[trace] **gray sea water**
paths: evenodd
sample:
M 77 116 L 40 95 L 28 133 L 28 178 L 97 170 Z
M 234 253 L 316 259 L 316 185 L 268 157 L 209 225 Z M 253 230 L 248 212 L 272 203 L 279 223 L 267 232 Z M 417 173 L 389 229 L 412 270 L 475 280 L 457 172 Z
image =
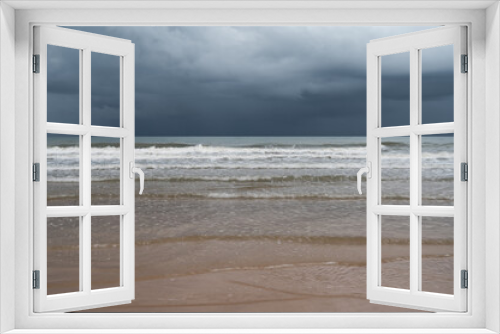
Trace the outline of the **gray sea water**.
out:
M 183 289 L 200 289 L 193 297 L 185 290 L 170 290 L 162 279 L 170 275 L 186 277 L 197 274 L 266 268 L 246 278 L 260 283 L 273 281 L 275 268 L 293 268 L 297 270 L 296 266 L 322 263 L 321 275 L 306 279 L 299 286 L 289 285 L 290 290 L 311 286 L 326 287 L 334 277 L 349 282 L 363 276 L 366 229 L 366 202 L 364 194 L 358 195 L 356 187 L 356 172 L 366 163 L 365 137 L 136 137 L 136 164 L 146 173 L 145 194 L 136 196 L 135 232 L 138 279 L 147 283 L 138 285 L 134 311 L 149 312 L 151 305 L 158 305 L 159 311 L 186 310 L 175 306 L 209 302 L 214 298 L 201 284 L 187 285 Z M 453 285 L 453 218 L 427 218 L 422 223 L 424 250 L 427 257 L 423 263 L 426 291 L 451 293 Z M 453 137 L 422 137 L 422 204 L 453 205 Z M 66 136 L 48 136 L 48 205 L 78 205 L 79 155 L 78 139 Z M 390 216 L 382 218 L 383 256 L 382 282 L 385 286 L 409 288 L 409 217 Z M 92 142 L 92 205 L 119 204 L 120 146 L 116 140 L 100 138 Z M 409 143 L 407 138 L 392 138 L 382 140 L 382 203 L 387 204 L 407 204 L 409 200 Z M 101 253 L 95 257 L 108 259 L 101 264 L 102 270 L 95 269 L 96 281 L 108 282 L 114 277 L 109 276 L 110 259 L 115 259 L 115 272 L 118 267 L 116 233 L 116 217 L 92 217 L 97 238 L 93 239 L 93 251 Z M 56 256 L 60 249 L 76 249 L 73 244 L 60 246 L 61 240 L 68 244 L 68 221 L 51 219 L 48 223 L 54 268 L 67 267 L 69 251 Z M 169 302 L 151 297 L 148 291 L 154 287 L 155 292 L 166 288 L 165 295 L 177 293 L 180 300 Z M 247 310 L 258 311 L 250 306 L 258 293 L 245 294 L 241 291 L 221 304 L 237 300 L 249 302 Z M 353 288 L 352 296 L 364 301 L 364 285 L 361 279 Z M 56 278 L 61 276 L 58 269 L 54 269 L 54 291 L 64 291 Z M 344 311 L 366 310 L 355 304 L 340 308 Z M 74 266 L 78 269 L 78 252 L 72 252 Z M 221 283 L 221 290 L 233 289 L 232 283 Z M 78 242 L 78 229 L 74 228 L 74 243 Z M 318 305 L 318 309 L 327 312 L 330 308 Z M 78 288 L 76 275 L 72 284 Z M 282 286 L 281 278 L 274 283 Z
M 146 172 L 146 184 L 159 181 L 176 182 L 176 189 L 166 189 L 165 195 L 179 197 L 287 199 L 291 198 L 344 199 L 357 198 L 355 183 L 357 170 L 364 166 L 366 156 L 365 137 L 136 137 L 136 164 Z M 422 138 L 422 188 L 424 204 L 448 203 L 453 197 L 453 137 L 428 137 Z M 408 138 L 388 138 L 382 141 L 382 204 L 395 204 L 409 200 L 409 147 Z M 79 182 L 79 148 L 74 138 L 67 136 L 51 136 L 48 140 L 48 181 L 53 182 Z M 120 160 L 119 142 L 115 139 L 99 138 L 92 141 L 92 181 L 113 181 L 119 177 Z M 266 184 L 270 187 L 248 187 L 249 183 Z M 199 187 L 200 182 L 211 187 Z

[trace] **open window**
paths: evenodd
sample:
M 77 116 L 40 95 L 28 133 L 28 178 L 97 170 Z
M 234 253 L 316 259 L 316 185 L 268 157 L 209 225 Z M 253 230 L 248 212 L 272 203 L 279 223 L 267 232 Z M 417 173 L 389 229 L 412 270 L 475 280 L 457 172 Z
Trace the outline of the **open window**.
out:
M 130 41 L 60 28 L 36 27 L 35 32 L 34 58 L 35 134 L 34 142 L 35 216 L 34 254 L 35 312 L 82 310 L 127 303 L 134 299 L 134 172 L 142 173 L 134 164 L 134 46 Z M 433 311 L 466 311 L 466 212 L 466 149 L 466 58 L 465 27 L 447 27 L 372 41 L 368 46 L 368 97 L 367 166 L 364 170 L 369 172 L 367 216 L 367 295 L 370 302 Z M 93 101 L 113 89 L 119 92 L 119 99 L 104 110 L 95 110 Z M 104 70 L 109 81 L 95 84 L 92 72 Z M 449 153 L 453 146 L 451 167 L 439 161 L 439 155 Z M 428 114 L 438 106 L 448 109 L 440 119 Z M 451 92 L 452 100 L 441 101 L 436 88 Z M 387 91 L 399 90 L 408 92 L 395 99 L 387 99 Z M 428 188 L 438 173 L 439 182 L 448 181 L 448 186 Z M 398 151 L 388 161 L 385 152 L 388 147 L 396 147 Z M 408 188 L 394 187 L 388 181 L 395 177 L 400 184 L 408 183 Z M 441 274 L 453 277 L 442 284 L 434 284 Z M 439 60 L 440 71 L 435 69 L 428 59 Z M 116 188 L 102 180 L 118 180 Z M 52 110 L 62 105 L 68 109 L 63 112 Z M 441 194 L 451 189 L 451 200 Z M 427 151 L 430 146 L 435 150 L 431 159 Z M 58 266 L 57 275 L 50 273 L 53 266 Z M 95 156 L 97 144 L 101 148 L 99 157 Z M 106 117 L 93 117 L 97 113 L 106 113 Z M 387 261 L 386 253 L 398 261 Z M 101 179 L 103 172 L 114 174 Z M 57 149 L 46 149 L 57 142 Z M 440 145 L 448 146 L 446 150 L 439 151 Z M 56 103 L 63 98 L 66 103 Z
M 456 26 L 441 28 L 371 41 L 367 47 L 367 170 L 369 174 L 367 185 L 367 297 L 371 302 L 424 310 L 466 312 L 467 244 L 467 177 L 466 74 L 467 70 L 466 28 Z M 427 188 L 433 181 L 431 174 L 448 169 L 453 198 L 453 203 L 439 201 L 439 196 L 428 196 Z M 426 144 L 427 140 L 442 140 L 444 144 L 454 145 L 453 166 L 439 166 L 439 157 L 433 161 L 426 155 Z M 407 100 L 397 102 L 395 109 L 401 116 L 398 124 L 386 124 L 384 114 L 390 112 L 392 102 L 384 93 L 384 86 L 393 84 L 408 92 Z M 435 93 L 440 89 L 449 89 L 454 96 L 446 105 L 450 110 L 448 119 L 436 119 L 426 113 L 426 106 L 439 100 Z M 439 266 L 453 276 L 451 287 L 441 289 L 430 289 L 427 283 L 440 277 L 425 277 L 427 265 Z M 433 65 L 426 62 L 426 54 L 436 53 L 449 64 L 441 69 L 443 80 L 426 77 L 426 70 Z M 387 265 L 384 256 L 395 243 L 407 245 L 407 253 L 395 255 L 407 261 L 399 261 L 399 267 Z M 426 255 L 426 247 L 451 247 L 452 253 L 446 253 L 448 266 Z M 399 152 L 400 160 L 388 165 L 384 158 L 384 150 L 405 143 L 409 150 Z M 407 178 L 407 194 L 395 194 L 388 181 L 391 177 Z M 402 275 L 407 278 L 407 284 L 394 285 L 390 275 Z M 404 231 L 407 236 L 406 240 L 392 238 L 394 231 Z M 437 241 L 433 239 L 437 230 L 450 234 Z M 404 68 L 407 75 L 390 71 L 394 67 Z M 445 228 L 432 228 L 441 223 Z
M 2 188 L 6 195 L 2 197 L 2 269 L 4 284 L 2 298 L 5 303 L 17 307 L 3 307 L 2 314 L 7 319 L 3 323 L 5 330 L 66 328 L 67 330 L 87 328 L 89 332 L 117 328 L 139 328 L 135 332 L 145 331 L 149 328 L 190 328 L 194 322 L 201 322 L 200 327 L 209 328 L 263 326 L 281 328 L 349 328 L 354 326 L 361 332 L 382 327 L 420 330 L 429 332 L 441 330 L 458 331 L 496 331 L 498 322 L 497 312 L 487 312 L 499 306 L 494 289 L 498 284 L 498 262 L 495 255 L 498 244 L 497 221 L 498 175 L 495 171 L 498 157 L 498 140 L 495 129 L 498 125 L 497 101 L 498 69 L 498 40 L 495 36 L 498 24 L 498 4 L 482 2 L 398 3 L 388 7 L 386 2 L 375 2 L 367 6 L 347 6 L 342 2 L 329 4 L 329 9 L 322 5 L 307 4 L 307 11 L 285 4 L 288 16 L 267 3 L 262 10 L 227 8 L 212 9 L 202 8 L 182 9 L 176 8 L 147 8 L 148 2 L 138 3 L 137 10 L 126 9 L 123 2 L 113 3 L 110 9 L 103 11 L 101 3 L 93 3 L 83 10 L 64 3 L 10 1 L 2 5 L 2 80 L 2 139 L 2 175 Z M 469 62 L 478 72 L 468 76 L 468 159 L 471 166 L 469 176 L 476 183 L 468 185 L 468 252 L 467 269 L 473 274 L 469 283 L 467 313 L 415 314 L 331 314 L 268 315 L 214 315 L 162 316 L 119 314 L 110 315 L 96 314 L 75 315 L 67 314 L 32 315 L 34 294 L 39 292 L 31 290 L 31 271 L 41 267 L 33 267 L 33 186 L 39 186 L 31 183 L 31 165 L 33 157 L 33 79 L 40 74 L 27 75 L 31 69 L 33 22 L 40 24 L 88 25 L 170 25 L 174 22 L 180 25 L 226 24 L 232 22 L 238 25 L 257 24 L 290 25 L 291 15 L 295 22 L 310 22 L 319 26 L 327 24 L 357 24 L 418 25 L 439 23 L 446 25 L 467 21 Z M 15 183 L 16 197 L 11 195 Z
M 86 309 L 130 302 L 134 297 L 134 174 L 137 170 L 134 165 L 134 45 L 130 41 L 60 28 L 40 26 L 35 28 L 33 65 L 34 79 L 34 164 L 33 168 L 34 186 L 34 312 L 66 311 Z M 113 76 L 117 79 L 104 84 L 104 88 L 120 90 L 120 99 L 108 111 L 107 123 L 96 124 L 92 120 L 92 99 L 96 97 L 91 74 L 94 69 L 92 60 L 101 57 L 111 58 L 107 64 L 115 63 Z M 92 143 L 96 137 L 107 138 L 110 148 L 106 163 L 114 165 L 113 171 L 119 180 L 117 189 L 110 189 L 110 198 L 95 198 L 91 190 L 99 182 Z M 50 271 L 62 257 L 74 265 L 65 269 L 65 276 L 51 275 Z M 62 150 L 48 157 L 47 145 L 55 141 L 74 144 L 60 146 Z M 114 271 L 116 280 L 101 283 L 97 278 L 100 271 Z M 53 113 L 60 99 L 71 100 L 65 106 L 73 106 L 62 113 Z M 66 188 L 56 196 L 52 189 L 54 182 L 61 182 Z M 79 80 L 75 82 L 69 82 L 67 73 L 75 71 Z M 51 166 L 57 166 L 56 172 L 48 172 Z M 98 70 L 108 70 L 105 65 Z M 75 181 L 64 183 L 72 177 Z

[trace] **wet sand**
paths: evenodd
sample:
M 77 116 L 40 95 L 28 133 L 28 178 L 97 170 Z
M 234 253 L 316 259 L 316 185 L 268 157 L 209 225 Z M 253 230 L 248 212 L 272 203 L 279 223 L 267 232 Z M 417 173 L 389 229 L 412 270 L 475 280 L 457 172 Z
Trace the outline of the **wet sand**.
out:
M 130 304 L 91 310 L 91 312 L 394 312 L 415 311 L 373 304 L 366 299 L 366 252 L 364 200 L 340 201 L 266 200 L 174 199 L 165 200 L 153 195 L 137 196 L 136 207 L 136 299 Z M 78 264 L 74 246 L 51 243 L 49 238 L 49 291 L 53 293 L 78 290 Z M 93 287 L 113 286 L 119 282 L 118 270 L 119 242 L 111 236 L 93 247 L 92 256 L 100 261 L 93 263 L 92 275 Z M 383 241 L 385 281 L 389 287 L 408 281 L 408 243 L 406 239 L 391 238 Z M 424 257 L 435 275 L 427 285 L 438 291 L 449 292 L 450 276 L 441 274 L 453 267 L 453 244 L 439 240 L 426 245 Z M 113 224 L 104 222 L 101 234 L 117 234 L 116 230 L 110 229 Z M 49 204 L 64 205 L 65 199 L 53 199 Z M 58 234 L 69 232 L 59 228 L 55 233 L 54 241 Z M 358 233 L 353 234 L 353 224 L 357 226 Z
M 366 285 L 365 248 L 362 244 L 353 245 L 317 244 L 313 242 L 299 242 L 292 240 L 224 240 L 210 239 L 198 240 L 193 239 L 184 241 L 180 240 L 150 245 L 137 245 L 136 283 L 137 299 L 131 304 L 101 310 L 108 312 L 324 312 L 398 312 L 406 310 L 371 304 L 366 300 L 365 289 Z M 397 257 L 401 246 L 394 245 L 392 250 L 396 256 L 391 259 L 386 259 L 389 268 L 397 268 L 399 263 L 408 261 Z M 446 246 L 436 246 L 433 253 L 444 256 L 449 251 Z M 158 261 L 165 254 L 173 255 L 168 260 Z M 408 280 L 408 275 L 400 275 L 395 280 Z

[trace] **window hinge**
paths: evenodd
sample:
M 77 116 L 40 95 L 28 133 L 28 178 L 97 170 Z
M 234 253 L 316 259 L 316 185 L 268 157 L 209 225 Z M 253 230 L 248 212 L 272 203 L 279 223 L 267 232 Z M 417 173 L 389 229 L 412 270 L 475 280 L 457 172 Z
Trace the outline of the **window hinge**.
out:
M 461 288 L 463 289 L 467 289 L 468 287 L 468 271 L 466 270 L 461 270 Z
M 468 55 L 462 54 L 461 57 L 461 73 L 468 73 Z
M 35 182 L 39 182 L 40 180 L 40 164 L 38 163 L 34 163 L 33 165 L 32 176 L 32 180 Z
M 32 284 L 33 289 L 40 289 L 40 271 L 38 270 L 34 270 L 33 273 L 33 286 Z
M 34 54 L 33 57 L 33 73 L 40 73 L 40 55 L 36 54 Z
M 461 181 L 468 181 L 468 164 L 466 163 L 461 163 Z

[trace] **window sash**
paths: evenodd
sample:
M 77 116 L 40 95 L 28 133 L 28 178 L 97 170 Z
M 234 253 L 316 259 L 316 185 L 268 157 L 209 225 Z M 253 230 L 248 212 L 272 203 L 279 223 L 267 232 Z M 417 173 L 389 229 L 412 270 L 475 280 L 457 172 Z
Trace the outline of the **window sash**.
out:
M 454 26 L 440 28 L 376 40 L 369 43 L 367 49 L 367 160 L 372 164 L 372 178 L 367 180 L 367 298 L 376 303 L 416 309 L 465 312 L 467 308 L 467 290 L 461 288 L 460 271 L 467 268 L 467 182 L 460 182 L 460 162 L 467 162 L 467 98 L 467 75 L 461 73 L 461 54 L 467 54 L 465 39 L 466 35 L 465 27 Z M 420 225 L 422 216 L 443 217 L 454 217 L 454 295 L 447 295 L 420 291 L 421 267 L 420 263 L 421 253 Z M 454 47 L 454 123 L 420 124 L 421 76 L 420 50 L 452 44 Z M 454 207 L 440 207 L 421 205 L 419 201 L 421 194 L 421 135 L 454 133 Z M 381 215 L 402 215 L 410 217 L 410 290 L 405 290 L 381 286 L 381 239 Z M 410 122 L 409 126 L 381 127 L 381 56 L 409 52 L 410 58 Z M 381 139 L 394 136 L 408 136 L 410 144 L 410 205 L 381 205 Z
M 40 73 L 34 74 L 34 161 L 40 163 L 41 174 L 40 181 L 34 184 L 34 257 L 33 270 L 40 270 L 40 288 L 33 290 L 35 312 L 72 311 L 131 302 L 134 297 L 134 247 L 135 243 L 134 236 L 134 180 L 129 177 L 129 162 L 134 160 L 134 69 L 134 45 L 129 41 L 68 29 L 39 26 L 34 29 L 34 54 L 40 54 Z M 55 45 L 79 50 L 80 124 L 47 123 L 47 45 Z M 79 279 L 80 287 L 78 292 L 47 295 L 47 217 L 79 217 Z M 79 135 L 80 167 L 80 206 L 47 206 L 47 134 Z M 93 126 L 91 122 L 91 52 L 97 52 L 120 56 L 120 127 Z M 120 286 L 104 289 L 92 290 L 91 285 L 91 223 L 92 216 L 107 216 L 120 215 Z M 94 135 L 120 139 L 121 144 L 120 173 L 121 184 L 120 189 L 121 205 L 91 205 L 91 140 Z
M 494 257 L 485 257 L 485 250 L 494 250 L 498 242 L 496 234 L 488 234 L 494 242 L 485 242 L 484 229 L 490 230 L 489 219 L 484 219 L 485 192 L 482 188 L 485 178 L 481 169 L 470 169 L 469 194 L 474 194 L 470 201 L 468 214 L 472 218 L 474 229 L 468 244 L 470 253 L 469 263 L 474 270 L 474 279 L 470 281 L 469 300 L 471 307 L 467 313 L 439 314 L 296 314 L 292 315 L 274 314 L 213 314 L 209 315 L 187 314 L 32 314 L 31 289 L 27 278 L 30 274 L 32 250 L 30 238 L 32 234 L 31 181 L 25 177 L 30 174 L 32 160 L 28 154 L 18 154 L 16 158 L 16 168 L 21 172 L 16 174 L 17 198 L 26 199 L 16 201 L 16 244 L 15 249 L 17 282 L 16 287 L 16 328 L 65 328 L 67 332 L 79 328 L 93 328 L 88 332 L 99 332 L 98 328 L 116 329 L 121 328 L 144 328 L 136 332 L 142 332 L 146 329 L 173 328 L 193 328 L 194 324 L 199 328 L 219 328 L 219 332 L 236 331 L 240 328 L 255 328 L 256 324 L 269 330 L 254 330 L 262 332 L 272 332 L 272 328 L 278 328 L 282 331 L 293 328 L 302 328 L 306 331 L 318 332 L 347 328 L 354 332 L 376 332 L 376 328 L 398 328 L 397 332 L 408 332 L 403 328 L 421 328 L 422 332 L 441 332 L 438 328 L 468 328 L 467 332 L 485 333 L 485 306 L 496 308 L 494 298 L 485 298 L 485 281 L 492 286 L 498 285 L 495 276 L 484 276 L 486 263 L 491 271 L 498 267 Z M 101 10 L 90 9 L 41 10 L 19 11 L 16 19 L 17 35 L 16 72 L 24 74 L 16 77 L 16 84 L 19 89 L 16 98 L 16 139 L 17 152 L 32 152 L 32 143 L 23 139 L 31 136 L 31 123 L 32 106 L 30 84 L 32 79 L 27 66 L 31 61 L 30 26 L 32 22 L 78 26 L 87 25 L 190 25 L 195 24 L 292 25 L 296 24 L 337 25 L 384 25 L 404 23 L 410 25 L 454 24 L 458 22 L 468 22 L 470 41 L 468 50 L 479 57 L 470 57 L 471 65 L 478 69 L 484 68 L 485 61 L 497 62 L 498 58 L 491 50 L 485 53 L 485 39 L 487 47 L 493 47 L 498 44 L 495 38 L 484 39 L 494 33 L 483 29 L 484 22 L 499 23 L 497 18 L 486 19 L 485 12 L 479 5 L 472 7 L 477 9 L 461 9 L 462 2 L 441 3 L 445 9 L 415 8 L 407 9 L 410 3 L 401 3 L 399 9 L 383 9 L 374 1 L 373 8 L 352 10 L 339 8 L 336 3 L 331 3 L 332 7 L 319 9 L 312 4 L 306 4 L 307 10 L 291 8 L 287 3 L 283 5 L 289 15 L 275 9 L 271 3 L 262 3 L 261 10 L 241 9 L 175 9 L 146 9 L 146 2 L 141 10 L 114 9 L 103 16 Z M 478 70 L 474 76 L 469 76 L 468 82 L 473 84 L 468 95 L 468 103 L 474 112 L 469 114 L 468 130 L 475 132 L 468 142 L 472 156 L 480 165 L 485 159 L 484 143 L 495 152 L 499 144 L 484 132 L 485 115 L 495 116 L 497 109 L 485 110 L 484 102 L 485 79 L 497 81 L 496 71 L 485 72 Z M 489 183 L 490 190 L 497 189 L 494 183 Z M 490 96 L 486 104 L 493 103 Z

